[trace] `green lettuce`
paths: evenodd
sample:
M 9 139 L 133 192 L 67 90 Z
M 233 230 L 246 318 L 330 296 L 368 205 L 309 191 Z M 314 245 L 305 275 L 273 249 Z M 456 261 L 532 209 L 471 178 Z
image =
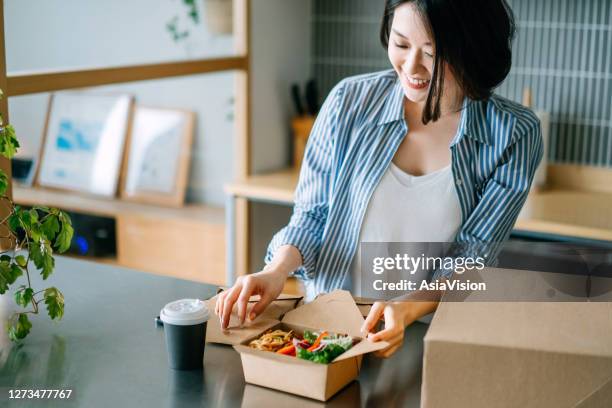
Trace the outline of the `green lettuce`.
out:
M 334 334 L 330 334 L 321 340 L 321 345 L 314 351 L 309 351 L 305 348 L 300 347 L 296 347 L 296 356 L 299 358 L 323 364 L 328 364 L 345 351 L 352 347 L 352 339 L 350 336 Z M 305 340 L 312 344 L 314 343 L 319 335 L 317 332 L 305 331 L 303 336 Z

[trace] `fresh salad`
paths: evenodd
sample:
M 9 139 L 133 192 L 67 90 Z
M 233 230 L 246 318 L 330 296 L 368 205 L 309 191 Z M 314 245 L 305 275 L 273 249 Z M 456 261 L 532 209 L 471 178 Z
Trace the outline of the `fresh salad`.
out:
M 349 349 L 353 346 L 353 339 L 347 335 L 329 333 L 328 331 L 317 332 L 305 330 L 302 339 L 292 331 L 286 332 L 279 330 L 269 331 L 250 343 L 250 347 L 262 350 L 271 351 L 281 354 L 288 355 L 322 364 L 327 364 L 333 361 L 335 358 Z M 273 343 L 274 347 L 270 347 Z

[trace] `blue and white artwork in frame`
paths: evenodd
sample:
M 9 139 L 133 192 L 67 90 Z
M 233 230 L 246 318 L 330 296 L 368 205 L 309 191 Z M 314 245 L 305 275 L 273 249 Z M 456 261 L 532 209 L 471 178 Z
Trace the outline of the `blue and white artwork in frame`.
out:
M 39 169 L 35 185 L 71 190 L 109 197 L 116 195 L 132 106 L 133 98 L 129 95 L 98 94 L 86 92 L 62 92 L 52 95 L 46 123 Z

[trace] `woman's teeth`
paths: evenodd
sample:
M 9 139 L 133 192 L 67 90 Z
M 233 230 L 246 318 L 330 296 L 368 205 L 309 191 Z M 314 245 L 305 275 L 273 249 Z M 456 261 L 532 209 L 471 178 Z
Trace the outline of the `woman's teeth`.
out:
M 412 89 L 421 91 L 426 89 L 429 87 L 430 79 L 427 79 L 413 78 L 405 74 L 403 76 L 407 82 L 407 86 Z
M 429 80 L 415 79 L 408 77 L 407 78 L 409 82 L 410 83 L 414 85 L 421 86 L 426 84 L 430 81 Z

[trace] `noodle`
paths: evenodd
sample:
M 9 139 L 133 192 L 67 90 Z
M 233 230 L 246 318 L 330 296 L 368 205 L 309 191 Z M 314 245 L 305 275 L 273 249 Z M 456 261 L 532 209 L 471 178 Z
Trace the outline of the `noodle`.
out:
M 257 339 L 254 340 L 249 343 L 249 346 L 258 350 L 271 351 L 275 352 L 280 349 L 287 345 L 291 344 L 293 338 L 295 337 L 293 331 L 286 332 L 278 329 L 273 331 L 269 330 Z

